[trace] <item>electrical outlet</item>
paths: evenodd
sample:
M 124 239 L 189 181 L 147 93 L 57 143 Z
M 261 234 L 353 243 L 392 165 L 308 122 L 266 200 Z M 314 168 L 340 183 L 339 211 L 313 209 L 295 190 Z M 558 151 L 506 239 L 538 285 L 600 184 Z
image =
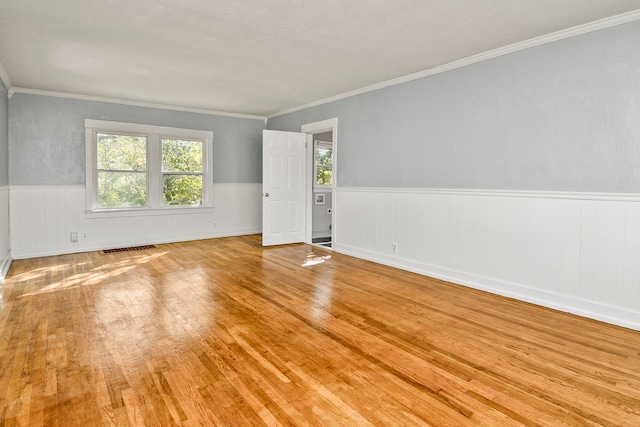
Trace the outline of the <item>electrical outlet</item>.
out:
M 392 245 L 392 251 L 395 255 L 398 251 L 398 247 L 397 243 L 393 242 Z
M 76 232 L 71 232 L 70 235 L 70 239 L 71 243 L 78 243 L 78 233 Z
M 88 234 L 87 232 L 83 232 L 82 235 L 82 239 L 84 240 L 88 239 Z

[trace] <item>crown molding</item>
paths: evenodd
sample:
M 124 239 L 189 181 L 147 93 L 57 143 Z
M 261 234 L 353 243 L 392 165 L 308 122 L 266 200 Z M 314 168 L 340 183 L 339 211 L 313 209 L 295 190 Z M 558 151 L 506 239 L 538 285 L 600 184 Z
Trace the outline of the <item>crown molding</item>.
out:
M 0 79 L 3 83 L 6 89 L 9 91 L 12 89 L 12 86 L 8 75 L 2 63 L 0 63 Z M 10 98 L 10 93 L 9 96 Z
M 325 104 L 347 98 L 434 75 L 480 62 L 523 50 L 580 35 L 599 30 L 635 21 L 640 19 L 640 9 L 633 11 L 566 29 L 485 52 L 433 68 L 386 81 L 305 104 L 266 116 L 269 119 L 308 108 Z
M 160 109 L 176 111 L 203 114 L 239 118 L 259 120 L 266 122 L 267 118 L 263 116 L 251 115 L 236 113 L 223 112 L 212 110 L 175 106 L 170 105 L 153 103 L 134 101 L 122 99 L 94 96 L 44 90 L 16 87 L 10 88 L 10 96 L 15 93 L 35 95 L 99 102 L 131 106 Z

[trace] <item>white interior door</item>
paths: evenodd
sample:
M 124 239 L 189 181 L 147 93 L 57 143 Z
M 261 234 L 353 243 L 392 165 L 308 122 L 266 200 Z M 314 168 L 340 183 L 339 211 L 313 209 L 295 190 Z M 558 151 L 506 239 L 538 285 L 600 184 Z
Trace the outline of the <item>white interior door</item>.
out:
M 263 135 L 263 229 L 262 238 L 263 246 L 303 242 L 305 238 L 306 200 L 306 134 L 302 133 L 264 130 Z

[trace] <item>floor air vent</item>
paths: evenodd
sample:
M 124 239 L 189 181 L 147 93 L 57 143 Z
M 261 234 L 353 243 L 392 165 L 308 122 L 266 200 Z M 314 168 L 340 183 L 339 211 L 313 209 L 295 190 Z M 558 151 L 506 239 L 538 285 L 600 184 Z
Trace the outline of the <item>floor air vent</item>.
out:
M 137 246 L 131 247 L 121 248 L 102 250 L 101 252 L 104 254 L 117 253 L 122 252 L 137 251 L 156 248 L 155 247 L 154 245 L 145 245 L 143 246 Z

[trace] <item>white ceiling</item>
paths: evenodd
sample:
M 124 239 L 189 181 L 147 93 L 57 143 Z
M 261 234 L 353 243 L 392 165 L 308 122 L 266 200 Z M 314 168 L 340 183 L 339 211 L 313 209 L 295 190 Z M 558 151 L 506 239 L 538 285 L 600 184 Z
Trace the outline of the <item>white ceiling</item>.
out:
M 403 76 L 434 68 L 478 54 L 583 24 L 640 9 L 640 0 L 247 0 L 0 0 L 0 66 L 13 87 L 59 92 L 189 108 L 264 116 Z

